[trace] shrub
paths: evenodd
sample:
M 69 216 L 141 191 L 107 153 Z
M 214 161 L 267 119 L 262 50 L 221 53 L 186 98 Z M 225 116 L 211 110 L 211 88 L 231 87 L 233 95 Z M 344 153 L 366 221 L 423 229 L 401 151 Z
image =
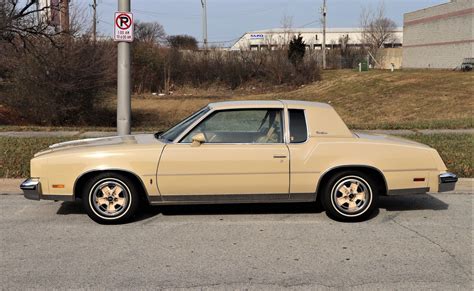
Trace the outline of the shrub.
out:
M 292 85 L 299 85 L 319 80 L 320 76 L 316 55 L 305 56 L 298 64 L 294 64 L 289 60 L 287 51 L 282 50 L 268 51 L 226 51 L 212 50 L 207 52 L 203 51 L 182 51 L 174 49 L 167 49 L 154 46 L 147 46 L 135 45 L 133 55 L 133 67 L 134 91 L 140 93 L 146 91 L 166 91 L 176 85 L 206 86 L 213 84 L 222 85 L 234 89 L 247 83 L 260 83 L 264 86 L 268 86 L 285 84 Z
M 299 65 L 302 61 L 304 57 L 306 49 L 306 46 L 302 36 L 300 35 L 296 36 L 295 34 L 289 43 L 288 52 L 288 57 L 291 62 L 296 66 Z
M 98 105 L 115 79 L 114 62 L 114 46 L 108 42 L 94 44 L 86 38 L 71 39 L 63 43 L 62 47 L 55 47 L 45 40 L 38 40 L 35 44 L 34 51 L 19 51 L 14 54 L 10 70 L 10 83 L 2 102 L 14 109 L 31 123 L 42 125 L 59 125 L 100 124 L 104 121 L 102 117 L 91 114 L 95 110 L 99 110 Z

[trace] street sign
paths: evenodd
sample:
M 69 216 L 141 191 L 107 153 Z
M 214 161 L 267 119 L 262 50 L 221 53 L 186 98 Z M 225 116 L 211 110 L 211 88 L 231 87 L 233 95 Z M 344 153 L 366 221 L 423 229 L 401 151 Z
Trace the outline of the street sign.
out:
M 130 12 L 115 12 L 114 25 L 114 41 L 127 42 L 132 42 L 134 38 L 133 33 L 133 14 Z

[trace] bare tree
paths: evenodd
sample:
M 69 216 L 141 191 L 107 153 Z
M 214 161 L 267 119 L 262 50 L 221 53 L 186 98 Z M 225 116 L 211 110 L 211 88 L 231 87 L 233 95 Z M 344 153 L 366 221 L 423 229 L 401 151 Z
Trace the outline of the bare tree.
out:
M 45 37 L 49 39 L 53 42 L 53 37 L 60 33 L 50 27 L 47 18 L 40 15 L 48 10 L 55 13 L 59 13 L 60 7 L 58 6 L 44 6 L 40 7 L 37 0 L 29 0 L 25 1 L 17 0 L 0 0 L 0 42 L 6 42 L 17 45 L 18 41 L 25 46 L 29 43 L 32 38 Z
M 160 23 L 156 22 L 139 22 L 135 22 L 134 31 L 135 39 L 140 42 L 153 43 L 157 43 L 166 40 L 166 35 L 165 31 L 163 27 Z
M 292 28 L 293 26 L 293 19 L 292 17 L 285 14 L 281 19 L 280 22 L 281 27 L 283 30 L 283 40 L 280 40 L 280 45 L 281 45 L 286 48 L 293 37 L 294 33 Z
M 384 47 L 384 44 L 394 42 L 396 38 L 395 34 L 396 24 L 393 20 L 385 16 L 385 10 L 384 3 L 382 1 L 375 10 L 368 6 L 362 8 L 360 19 L 360 24 L 362 31 L 362 41 L 364 45 L 368 50 L 372 57 L 376 56 L 379 49 Z
M 198 43 L 196 39 L 192 36 L 186 35 L 172 35 L 167 37 L 167 40 L 170 46 L 171 47 L 176 49 L 193 50 L 197 50 L 198 48 Z

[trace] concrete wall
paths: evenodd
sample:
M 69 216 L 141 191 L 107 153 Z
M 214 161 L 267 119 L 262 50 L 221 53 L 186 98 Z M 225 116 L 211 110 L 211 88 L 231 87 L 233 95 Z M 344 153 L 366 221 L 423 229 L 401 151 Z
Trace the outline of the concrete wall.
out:
M 405 68 L 454 68 L 461 64 L 463 58 L 474 57 L 474 38 L 473 34 L 474 4 L 474 0 L 454 0 L 451 2 L 404 14 L 404 29 L 403 33 L 404 37 L 402 66 Z
M 402 48 L 383 48 L 385 49 L 380 49 L 378 52 L 377 58 L 379 61 L 380 65 L 376 65 L 376 68 L 381 69 L 391 69 L 392 65 L 391 66 L 392 62 L 394 65 L 394 69 L 400 69 L 402 65 Z

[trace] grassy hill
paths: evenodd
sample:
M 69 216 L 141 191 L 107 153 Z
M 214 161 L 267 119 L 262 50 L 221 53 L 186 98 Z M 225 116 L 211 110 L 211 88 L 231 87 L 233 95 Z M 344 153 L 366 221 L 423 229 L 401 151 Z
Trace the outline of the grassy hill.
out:
M 296 88 L 278 87 L 265 88 L 264 84 L 230 90 L 220 87 L 213 86 L 206 88 L 177 88 L 170 97 L 147 94 L 132 97 L 133 130 L 157 130 L 167 128 L 209 102 L 228 100 L 261 99 L 295 99 L 326 102 L 334 106 L 344 120 L 351 128 L 360 129 L 415 129 L 438 128 L 473 128 L 474 97 L 474 73 L 468 73 L 440 70 L 400 70 L 393 72 L 376 70 L 361 73 L 350 70 L 331 70 L 322 72 L 322 81 Z M 116 97 L 112 95 L 106 105 L 109 118 L 115 120 Z M 17 127 L 7 126 L 3 130 L 19 129 Z
M 132 107 L 141 126 L 152 126 L 165 127 L 210 102 L 225 100 L 260 99 L 296 99 L 314 101 L 327 102 L 334 106 L 344 120 L 354 128 L 365 129 L 377 128 L 381 129 L 416 128 L 473 128 L 474 94 L 474 73 L 467 73 L 439 70 L 402 70 L 393 72 L 387 71 L 373 71 L 360 73 L 348 70 L 323 71 L 323 80 L 318 82 L 291 90 L 286 90 L 279 88 L 275 92 L 253 93 L 251 89 L 227 90 L 209 90 L 186 89 L 177 90 L 173 96 L 162 97 L 147 95 L 134 98 Z M 116 104 L 111 102 L 111 109 Z

